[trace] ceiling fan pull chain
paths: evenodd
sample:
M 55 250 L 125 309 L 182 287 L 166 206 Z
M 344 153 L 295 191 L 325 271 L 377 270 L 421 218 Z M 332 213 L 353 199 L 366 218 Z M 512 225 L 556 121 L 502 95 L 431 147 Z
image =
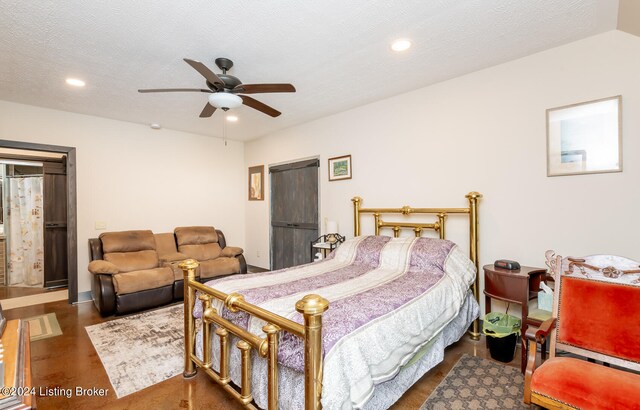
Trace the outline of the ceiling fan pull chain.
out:
M 227 127 L 226 120 L 227 119 L 223 120 L 223 137 L 224 145 L 227 146 Z

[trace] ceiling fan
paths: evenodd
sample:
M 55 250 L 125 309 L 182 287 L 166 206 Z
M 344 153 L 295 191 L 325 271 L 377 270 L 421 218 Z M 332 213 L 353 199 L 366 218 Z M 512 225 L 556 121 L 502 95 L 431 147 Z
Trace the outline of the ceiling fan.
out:
M 279 111 L 249 96 L 243 94 L 271 93 L 276 92 L 296 92 L 295 87 L 290 84 L 243 84 L 238 78 L 226 73 L 233 67 L 233 62 L 226 58 L 216 58 L 215 63 L 222 70 L 222 74 L 215 74 L 201 62 L 185 58 L 184 61 L 192 67 L 206 79 L 206 88 L 143 89 L 137 91 L 141 93 L 166 92 L 196 92 L 209 93 L 208 102 L 200 114 L 201 118 L 210 117 L 219 108 L 226 111 L 232 108 L 236 108 L 243 104 L 273 117 L 281 115 Z

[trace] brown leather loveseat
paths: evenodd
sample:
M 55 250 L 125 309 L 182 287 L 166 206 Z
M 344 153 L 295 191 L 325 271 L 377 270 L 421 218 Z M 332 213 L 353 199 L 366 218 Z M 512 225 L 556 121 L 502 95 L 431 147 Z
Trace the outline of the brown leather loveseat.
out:
M 222 232 L 211 227 L 191 227 L 189 232 L 203 232 L 207 234 L 187 235 L 193 245 L 207 245 L 199 242 L 212 239 L 215 233 L 215 246 L 207 246 L 199 253 L 191 252 L 199 247 L 186 247 L 187 253 L 178 252 L 173 233 L 154 234 L 148 230 L 113 232 L 105 232 L 98 238 L 89 239 L 91 261 L 88 268 L 93 275 L 92 286 L 92 296 L 95 304 L 101 315 L 123 314 L 164 305 L 183 298 L 183 275 L 177 264 L 194 255 L 211 257 L 203 271 L 207 275 L 196 278 L 203 283 L 214 276 L 224 276 L 237 273 L 246 273 L 247 267 L 241 248 L 230 247 L 227 250 L 225 238 Z M 216 262 L 217 257 L 222 260 Z
M 239 272 L 243 269 L 246 271 L 246 264 L 243 259 L 238 258 L 243 252 L 242 248 L 226 246 L 226 242 L 223 234 L 212 227 L 200 226 L 194 226 L 192 227 L 181 227 L 175 228 L 174 232 L 178 248 L 178 252 L 185 255 L 189 258 L 195 259 L 199 262 L 199 266 L 196 271 L 196 275 L 203 282 L 219 276 L 223 276 Z M 244 267 L 240 266 L 244 263 Z

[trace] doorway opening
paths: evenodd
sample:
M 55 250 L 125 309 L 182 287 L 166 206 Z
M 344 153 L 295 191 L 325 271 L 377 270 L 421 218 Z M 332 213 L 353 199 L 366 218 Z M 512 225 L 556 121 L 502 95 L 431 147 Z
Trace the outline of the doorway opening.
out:
M 71 303 L 77 302 L 77 246 L 75 148 L 4 140 L 0 140 L 0 233 L 0 299 L 28 298 L 55 289 L 68 288 L 64 296 Z
M 2 178 L 0 185 L 0 193 L 2 204 L 2 213 L 0 217 L 0 231 L 3 235 L 0 239 L 0 285 L 12 287 L 44 288 L 44 253 L 43 192 L 43 168 L 42 163 L 28 161 L 6 160 L 0 160 L 0 174 Z

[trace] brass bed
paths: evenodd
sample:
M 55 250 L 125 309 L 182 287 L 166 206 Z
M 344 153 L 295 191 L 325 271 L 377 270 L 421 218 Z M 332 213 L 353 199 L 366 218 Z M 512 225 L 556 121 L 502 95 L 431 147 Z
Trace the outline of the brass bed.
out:
M 304 401 L 306 409 L 321 409 L 323 376 L 322 315 L 329 307 L 329 302 L 321 296 L 313 294 L 305 296 L 295 304 L 295 308 L 304 318 L 303 325 L 245 301 L 243 296 L 236 292 L 228 294 L 195 281 L 195 273 L 198 263 L 193 260 L 186 260 L 180 266 L 184 273 L 184 321 L 185 337 L 184 378 L 194 377 L 198 367 L 248 409 L 258 409 L 253 400 L 251 385 L 251 349 L 267 360 L 267 382 L 268 409 L 278 409 L 278 353 L 279 333 L 286 332 L 303 340 L 304 348 Z M 392 229 L 394 237 L 399 237 L 401 229 L 411 229 L 418 238 L 424 231 L 435 230 L 441 239 L 445 239 L 445 224 L 448 214 L 467 214 L 469 221 L 469 258 L 478 270 L 478 202 L 482 195 L 475 191 L 466 195 L 469 207 L 459 208 L 414 208 L 407 206 L 399 208 L 361 208 L 362 198 L 356 197 L 352 198 L 354 214 L 354 236 L 360 236 L 361 214 L 373 214 L 375 234 L 379 236 L 381 229 Z M 254 334 L 224 318 L 212 305 L 214 298 L 222 302 L 225 308 L 232 312 L 242 311 L 267 323 L 262 329 L 266 337 Z M 231 335 L 239 339 L 236 345 L 240 352 L 241 361 L 240 382 L 237 389 L 231 381 L 229 364 Z M 195 353 L 196 321 L 192 313 L 196 298 L 196 292 L 200 293 L 198 298 L 202 303 L 202 360 Z M 431 223 L 403 221 L 399 222 L 383 220 L 385 214 L 400 214 L 406 217 L 415 214 L 434 214 L 438 220 Z M 213 369 L 211 355 L 211 337 L 214 324 L 216 335 L 219 339 L 219 372 Z M 479 339 L 478 319 L 473 321 L 469 334 L 474 341 Z M 474 299 L 478 302 L 478 275 L 476 275 L 473 290 Z

